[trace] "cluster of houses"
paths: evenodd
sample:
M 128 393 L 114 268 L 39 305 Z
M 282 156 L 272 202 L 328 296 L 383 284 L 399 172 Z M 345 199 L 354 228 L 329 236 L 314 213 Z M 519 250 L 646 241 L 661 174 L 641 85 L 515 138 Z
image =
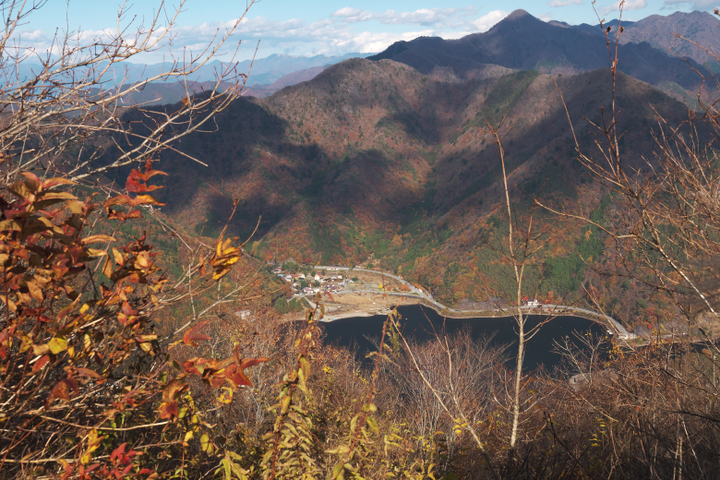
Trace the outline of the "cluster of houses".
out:
M 310 296 L 321 292 L 334 293 L 343 290 L 348 284 L 354 282 L 346 278 L 343 274 L 339 273 L 328 274 L 324 275 L 318 272 L 311 274 L 296 273 L 296 274 L 283 273 L 281 267 L 276 267 L 273 272 L 291 286 L 295 297 L 302 296 Z

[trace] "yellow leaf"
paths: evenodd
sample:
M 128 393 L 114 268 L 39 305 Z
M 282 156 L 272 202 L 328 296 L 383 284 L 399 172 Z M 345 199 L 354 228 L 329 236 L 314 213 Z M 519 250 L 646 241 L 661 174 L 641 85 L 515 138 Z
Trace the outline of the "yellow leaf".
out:
M 222 387 L 222 392 L 220 396 L 216 398 L 217 401 L 222 404 L 229 404 L 232 402 L 233 396 L 233 390 L 228 387 Z
M 5 220 L 0 222 L 0 231 L 20 231 L 21 229 L 20 225 L 13 219 L 9 220 Z
M 209 453 L 209 452 L 212 447 L 208 434 L 202 434 L 200 441 L 202 450 Z
M 45 192 L 39 194 L 39 199 L 43 201 L 52 200 L 76 200 L 77 198 L 69 192 L 55 191 L 53 192 Z
M 55 355 L 56 355 L 68 349 L 67 340 L 63 337 L 54 337 L 48 344 L 49 350 Z
M 112 249 L 112 250 L 115 262 L 120 265 L 124 265 L 124 258 L 121 252 L 115 248 Z

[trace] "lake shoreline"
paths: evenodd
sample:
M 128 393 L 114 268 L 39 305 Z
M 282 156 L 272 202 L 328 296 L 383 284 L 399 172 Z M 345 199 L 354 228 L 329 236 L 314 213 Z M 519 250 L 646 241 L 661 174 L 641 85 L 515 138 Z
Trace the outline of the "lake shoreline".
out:
M 401 295 L 405 301 L 392 307 L 382 307 L 371 309 L 359 309 L 352 312 L 346 312 L 342 311 L 335 314 L 330 310 L 326 311 L 325 315 L 321 322 L 328 323 L 347 318 L 366 317 L 381 315 L 387 315 L 392 309 L 398 307 L 416 305 L 432 309 L 438 316 L 455 320 L 513 318 L 518 314 L 508 309 L 499 309 L 491 311 L 485 310 L 457 310 L 419 298 L 415 302 L 409 301 L 413 296 Z M 545 305 L 543 306 L 521 307 L 522 315 L 535 315 L 553 317 L 577 317 L 592 321 L 603 326 L 612 334 L 627 340 L 633 336 L 620 323 L 608 316 L 577 307 L 557 305 Z M 342 303 L 343 293 L 334 295 L 334 306 L 341 307 Z

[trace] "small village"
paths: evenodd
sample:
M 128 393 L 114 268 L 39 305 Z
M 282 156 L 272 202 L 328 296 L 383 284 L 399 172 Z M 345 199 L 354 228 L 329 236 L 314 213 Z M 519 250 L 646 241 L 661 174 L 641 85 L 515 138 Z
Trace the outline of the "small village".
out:
M 336 270 L 331 273 L 326 272 L 302 273 L 287 273 L 282 271 L 282 267 L 277 267 L 272 271 L 290 285 L 292 289 L 294 298 L 306 296 L 310 297 L 318 293 L 336 293 L 345 289 L 349 284 L 354 283 L 352 279 L 348 279 L 344 273 Z

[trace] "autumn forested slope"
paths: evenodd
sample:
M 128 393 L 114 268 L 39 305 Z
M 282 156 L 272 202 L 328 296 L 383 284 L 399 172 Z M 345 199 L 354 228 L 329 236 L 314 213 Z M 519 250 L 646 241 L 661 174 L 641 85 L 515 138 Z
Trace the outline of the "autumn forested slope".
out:
M 497 149 L 483 129 L 486 118 L 496 122 L 507 113 L 506 124 L 512 126 L 504 138 L 513 196 L 522 217 L 537 196 L 557 207 L 592 213 L 603 219 L 612 217 L 612 203 L 601 201 L 607 192 L 590 180 L 575 159 L 575 149 L 565 111 L 552 78 L 534 71 L 514 71 L 500 66 L 486 66 L 482 77 L 462 81 L 448 68 L 425 75 L 405 65 L 388 60 L 351 59 L 327 69 L 312 81 L 289 87 L 266 99 L 242 98 L 215 119 L 213 132 L 194 135 L 182 140 L 183 150 L 207 164 L 208 168 L 171 153 L 164 155 L 161 168 L 171 173 L 164 190 L 165 210 L 188 228 L 209 235 L 217 234 L 232 210 L 232 199 L 240 199 L 231 227 L 233 234 L 247 238 L 262 217 L 250 250 L 261 258 L 319 263 L 356 264 L 365 262 L 401 273 L 433 290 L 441 301 L 453 304 L 464 298 L 479 300 L 509 292 L 498 252 L 506 224 L 498 210 L 501 197 Z M 599 231 L 562 221 L 556 216 L 541 212 L 547 243 L 527 275 L 540 296 L 580 293 L 581 284 L 592 277 L 586 265 L 614 261 Z M 657 113 L 672 123 L 688 117 L 685 106 L 643 82 L 621 74 L 618 78 L 619 120 L 626 131 L 620 144 L 629 162 L 641 167 L 644 158 L 651 158 L 655 144 L 650 131 Z M 611 79 L 608 71 L 602 70 L 555 78 L 565 100 L 582 148 L 589 150 L 596 138 L 584 117 L 599 123 L 601 109 L 610 99 Z M 642 317 L 630 291 L 621 316 Z M 619 287 L 610 282 L 607 289 Z

